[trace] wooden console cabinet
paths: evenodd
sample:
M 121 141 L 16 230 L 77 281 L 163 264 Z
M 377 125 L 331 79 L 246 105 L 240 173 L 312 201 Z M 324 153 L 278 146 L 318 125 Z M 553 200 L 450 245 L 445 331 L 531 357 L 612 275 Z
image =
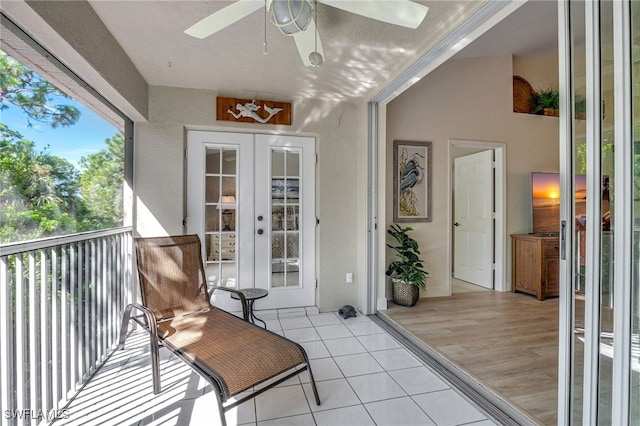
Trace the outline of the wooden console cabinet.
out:
M 538 300 L 543 300 L 547 297 L 559 295 L 559 237 L 552 235 L 520 234 L 511 235 L 512 243 L 512 292 L 518 291 L 528 293 L 536 296 Z

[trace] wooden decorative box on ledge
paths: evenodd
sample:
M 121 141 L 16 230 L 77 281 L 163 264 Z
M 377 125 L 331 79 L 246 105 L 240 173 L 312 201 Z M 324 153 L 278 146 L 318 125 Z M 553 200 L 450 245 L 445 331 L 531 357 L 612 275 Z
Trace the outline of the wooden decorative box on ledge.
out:
M 511 234 L 512 244 L 512 292 L 520 291 L 536 296 L 538 300 L 544 301 L 545 297 L 559 296 L 559 237 L 555 234 Z

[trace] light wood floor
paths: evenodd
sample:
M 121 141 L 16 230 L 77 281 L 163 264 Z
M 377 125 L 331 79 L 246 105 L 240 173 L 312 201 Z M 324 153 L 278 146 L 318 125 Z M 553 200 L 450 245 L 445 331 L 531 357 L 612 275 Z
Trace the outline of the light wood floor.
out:
M 520 293 L 505 293 L 488 291 L 456 294 L 450 297 L 420 299 L 414 307 L 403 307 L 390 304 L 389 310 L 380 312 L 397 323 L 414 336 L 444 356 L 450 361 L 541 423 L 555 426 L 557 414 L 558 298 L 539 301 L 534 297 Z

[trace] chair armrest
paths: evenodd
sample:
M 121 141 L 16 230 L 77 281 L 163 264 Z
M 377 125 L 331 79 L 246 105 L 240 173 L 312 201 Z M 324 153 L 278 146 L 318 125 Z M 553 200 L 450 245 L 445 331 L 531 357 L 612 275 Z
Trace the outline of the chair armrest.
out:
M 241 302 L 243 314 L 243 318 L 245 321 L 249 321 L 246 299 L 244 295 L 241 291 L 234 289 L 229 288 L 225 287 L 217 286 L 212 288 L 209 293 L 210 300 L 216 290 L 221 290 L 229 292 L 237 295 Z
M 118 349 L 123 349 L 129 322 L 131 319 L 146 329 L 150 334 L 152 338 L 157 342 L 158 337 L 157 330 L 157 321 L 154 312 L 139 303 L 132 303 L 126 306 L 123 316 L 123 321 L 121 329 L 120 338 Z M 143 314 L 141 315 L 133 316 L 131 311 L 135 309 Z M 144 317 L 145 321 L 140 320 L 140 317 Z

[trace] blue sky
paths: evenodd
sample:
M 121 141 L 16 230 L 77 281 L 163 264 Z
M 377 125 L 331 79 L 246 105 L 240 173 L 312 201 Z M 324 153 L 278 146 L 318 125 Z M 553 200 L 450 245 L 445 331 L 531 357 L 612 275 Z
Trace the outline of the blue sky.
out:
M 89 109 L 73 99 L 59 98 L 52 103 L 57 104 L 71 104 L 81 111 L 80 118 L 76 124 L 68 127 L 51 128 L 48 124 L 31 121 L 32 127 L 28 127 L 27 115 L 18 108 L 10 104 L 8 109 L 0 111 L 0 121 L 11 129 L 22 134 L 23 138 L 33 141 L 39 151 L 49 146 L 48 152 L 54 155 L 67 160 L 79 169 L 80 158 L 99 151 L 106 147 L 105 140 L 117 133 L 118 129 L 110 123 Z

